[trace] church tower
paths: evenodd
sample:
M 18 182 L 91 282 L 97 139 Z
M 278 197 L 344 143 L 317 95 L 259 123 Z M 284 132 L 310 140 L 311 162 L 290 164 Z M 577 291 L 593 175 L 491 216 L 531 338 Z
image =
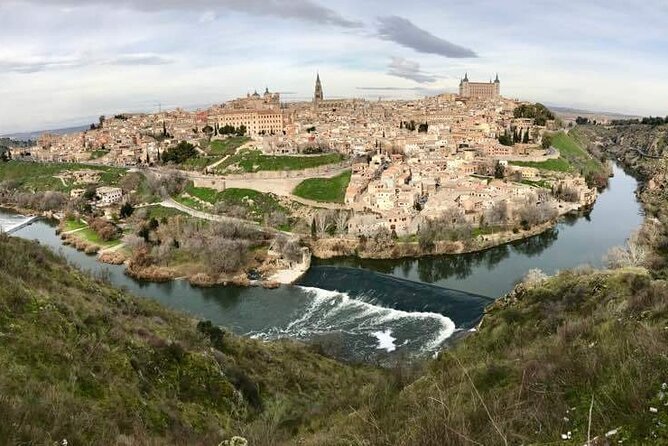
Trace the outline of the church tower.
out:
M 314 102 L 317 103 L 323 101 L 324 97 L 323 95 L 323 91 L 321 81 L 318 72 L 315 87 Z

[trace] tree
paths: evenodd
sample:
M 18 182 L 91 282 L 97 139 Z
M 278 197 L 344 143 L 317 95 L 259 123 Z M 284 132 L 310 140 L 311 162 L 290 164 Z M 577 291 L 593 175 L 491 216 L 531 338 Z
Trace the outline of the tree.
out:
M 529 132 L 527 129 L 524 133 L 523 142 L 524 144 L 528 144 L 529 142 Z
M 497 163 L 495 167 L 495 175 L 494 173 L 495 178 L 499 179 L 503 179 L 505 176 L 505 167 L 502 163 L 498 162 Z
M 315 219 L 314 219 L 316 227 L 317 233 L 320 237 L 325 234 L 329 226 L 331 219 L 331 213 L 328 211 L 318 211 L 315 215 Z
M 542 138 L 542 142 L 541 144 L 542 148 L 546 150 L 550 148 L 552 145 L 553 138 L 552 134 L 545 133 Z
M 555 116 L 549 109 L 542 104 L 538 103 L 534 104 L 523 104 L 517 107 L 514 111 L 514 118 L 523 118 L 534 119 L 535 124 L 539 126 L 545 126 L 548 120 L 554 120 Z
M 336 218 L 336 227 L 337 231 L 341 234 L 345 234 L 347 232 L 349 217 L 350 219 L 350 215 L 347 211 L 343 210 L 337 213 Z
M 489 226 L 504 226 L 507 224 L 509 216 L 508 204 L 505 200 L 501 200 L 495 202 L 485 213 L 485 220 Z
M 135 209 L 134 208 L 128 201 L 121 206 L 119 213 L 119 216 L 124 219 L 129 217 L 133 214 Z
M 197 151 L 193 145 L 185 141 L 181 141 L 178 145 L 169 149 L 162 154 L 162 161 L 166 163 L 171 162 L 178 164 L 181 164 L 187 160 L 197 155 Z
M 506 130 L 503 135 L 499 136 L 498 140 L 499 140 L 500 144 L 504 145 L 505 146 L 513 146 L 514 144 L 514 139 L 512 135 L 511 136 L 507 130 Z

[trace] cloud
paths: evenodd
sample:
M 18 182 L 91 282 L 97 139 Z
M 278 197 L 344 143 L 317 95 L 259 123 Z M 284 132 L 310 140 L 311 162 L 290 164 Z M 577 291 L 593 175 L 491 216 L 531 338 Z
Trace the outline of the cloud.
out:
M 436 81 L 438 77 L 422 72 L 418 62 L 398 57 L 392 57 L 391 61 L 388 67 L 388 74 L 390 75 L 412 80 L 419 83 L 430 83 Z
M 422 87 L 404 87 L 382 86 L 367 86 L 365 87 L 356 87 L 357 90 L 370 91 L 418 91 L 422 90 Z
M 472 50 L 452 43 L 436 36 L 418 27 L 407 19 L 396 16 L 378 17 L 378 34 L 382 39 L 394 42 L 422 53 L 433 54 L 439 55 L 450 58 L 472 58 L 477 57 L 476 53 Z
M 103 64 L 116 65 L 162 65 L 169 64 L 173 62 L 171 59 L 155 54 L 125 54 L 106 61 L 102 61 Z
M 19 58 L 11 57 L 0 57 L 0 71 L 22 73 L 34 73 L 52 69 L 63 69 L 81 66 L 81 61 L 76 58 L 58 57 L 23 57 Z
M 32 55 L 17 57 L 0 55 L 0 71 L 20 73 L 26 74 L 54 70 L 59 70 L 98 65 L 135 66 L 141 66 L 162 65 L 172 63 L 171 59 L 155 54 L 123 54 L 109 58 L 99 58 L 86 55 L 52 56 Z
M 108 5 L 115 8 L 126 7 L 138 10 L 153 12 L 158 12 L 166 10 L 188 10 L 227 11 L 231 10 L 257 16 L 267 16 L 291 19 L 296 19 L 321 24 L 334 25 L 347 28 L 354 28 L 362 26 L 360 22 L 347 19 L 334 10 L 323 6 L 312 0 L 118 0 L 114 1 L 110 0 L 23 0 L 28 3 L 41 4 L 56 4 L 68 7 L 96 4 Z

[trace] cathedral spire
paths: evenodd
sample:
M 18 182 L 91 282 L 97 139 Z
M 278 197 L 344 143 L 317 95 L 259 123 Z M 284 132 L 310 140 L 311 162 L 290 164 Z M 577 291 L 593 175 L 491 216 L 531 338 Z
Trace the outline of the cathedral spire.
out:
M 319 73 L 317 73 L 316 83 L 315 88 L 314 101 L 317 102 L 322 101 L 324 98 L 322 86 L 321 81 L 319 75 Z

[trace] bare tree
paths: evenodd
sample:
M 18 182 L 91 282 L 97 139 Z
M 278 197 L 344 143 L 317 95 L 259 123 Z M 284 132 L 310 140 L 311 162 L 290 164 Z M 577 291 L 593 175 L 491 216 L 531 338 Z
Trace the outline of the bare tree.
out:
M 628 239 L 625 247 L 621 247 L 619 246 L 611 248 L 605 256 L 604 259 L 607 266 L 612 269 L 616 269 L 634 266 L 640 266 L 644 265 L 649 255 L 649 251 L 646 245 L 641 242 L 639 232 L 634 232 Z
M 501 200 L 495 202 L 485 213 L 485 220 L 489 225 L 496 226 L 503 225 L 507 224 L 509 218 L 509 214 L 508 205 L 506 200 Z
M 314 216 L 317 234 L 321 236 L 324 235 L 329 227 L 331 219 L 331 212 L 326 210 L 321 210 L 316 212 L 315 216 Z
M 348 227 L 348 223 L 350 216 L 349 212 L 345 210 L 337 212 L 336 219 L 336 226 L 338 234 L 346 234 Z

